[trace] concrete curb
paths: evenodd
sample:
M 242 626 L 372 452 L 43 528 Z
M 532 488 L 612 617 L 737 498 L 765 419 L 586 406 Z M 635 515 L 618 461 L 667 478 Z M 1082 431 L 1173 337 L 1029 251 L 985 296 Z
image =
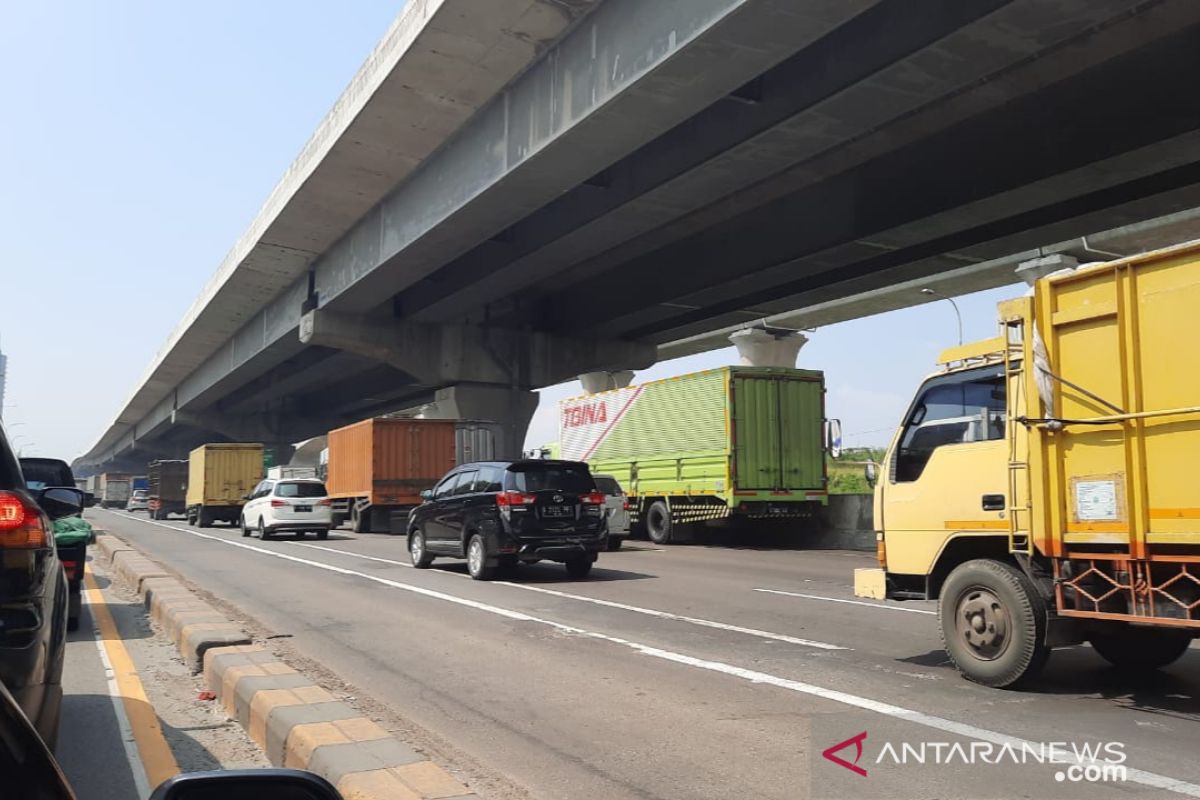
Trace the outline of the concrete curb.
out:
M 98 537 L 98 554 L 112 566 L 112 574 L 141 595 L 151 618 L 176 642 L 183 657 L 202 677 L 230 717 L 238 721 L 275 766 L 310 770 L 332 782 L 347 800 L 468 800 L 479 797 L 449 774 L 378 725 L 255 643 L 236 625 L 135 548 L 112 534 Z

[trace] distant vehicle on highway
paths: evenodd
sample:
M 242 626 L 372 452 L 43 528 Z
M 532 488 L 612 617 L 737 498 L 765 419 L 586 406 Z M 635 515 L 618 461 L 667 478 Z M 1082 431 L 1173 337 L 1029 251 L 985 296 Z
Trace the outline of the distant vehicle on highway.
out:
M 142 511 L 149 511 L 149 489 L 134 489 L 124 509 L 129 512 Z
M 157 520 L 166 519 L 170 513 L 184 514 L 186 510 L 186 496 L 189 464 L 187 460 L 155 460 L 148 465 L 149 494 L 148 505 L 148 512 L 151 518 Z
M 526 460 L 514 462 L 490 462 L 466 464 L 451 470 L 433 489 L 420 493 L 424 503 L 410 513 L 407 538 L 411 561 L 416 568 L 428 568 L 437 556 L 466 558 L 471 578 L 489 581 L 500 568 L 546 560 L 564 563 L 571 578 L 584 578 L 589 574 L 599 552 L 607 546 L 606 500 L 585 463 L 554 460 Z
M 53 539 L 52 520 L 81 513 L 84 497 L 68 476 L 68 488 L 48 486 L 29 487 L 18 462 L 0 428 L 0 577 L 0 602 L 4 623 L 0 630 L 0 682 L 5 685 L 51 747 L 56 742 L 62 695 L 62 678 L 69 605 L 68 582 Z
M 52 753 L 52 746 L 33 724 L 8 690 L 0 683 L 0 772 L 4 777 L 4 797 L 38 800 L 73 800 L 77 797 Z M 154 791 L 149 800 L 230 800 L 252 797 L 256 800 L 341 800 L 341 795 L 325 780 L 311 773 L 289 769 L 246 769 L 181 774 L 167 780 Z M 111 787 L 106 785 L 107 772 L 101 770 L 89 776 L 89 786 L 107 788 L 106 797 L 111 796 Z M 125 800 L 141 800 L 131 797 Z
M 599 490 L 605 494 L 606 501 L 608 528 L 608 550 L 612 551 L 619 550 L 623 542 L 630 535 L 630 502 L 626 493 L 616 478 L 612 475 L 596 474 L 594 477 Z
M 321 539 L 327 538 L 329 530 L 332 526 L 332 505 L 325 484 L 315 479 L 273 480 L 264 480 L 247 496 L 240 523 L 243 536 L 249 536 L 253 530 L 264 540 L 284 531 L 302 535 L 307 532 L 313 532 Z
M 186 512 L 189 525 L 208 527 L 219 520 L 235 526 L 241 520 L 243 500 L 264 477 L 263 445 L 255 443 L 209 443 L 193 449 L 189 454 L 186 496 Z
M 455 421 L 399 418 L 374 418 L 329 431 L 326 482 L 333 500 L 334 526 L 350 521 L 355 532 L 404 532 L 403 523 L 410 510 L 422 503 L 417 489 L 432 484 L 455 464 L 456 426 Z M 392 529 L 393 514 L 399 520 L 400 528 Z

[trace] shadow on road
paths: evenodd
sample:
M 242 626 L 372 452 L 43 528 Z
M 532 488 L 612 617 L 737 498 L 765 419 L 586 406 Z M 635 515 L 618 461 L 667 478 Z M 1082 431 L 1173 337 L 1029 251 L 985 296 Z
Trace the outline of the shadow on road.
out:
M 522 565 L 514 571 L 500 571 L 495 579 L 511 581 L 517 583 L 543 584 L 556 583 L 587 583 L 634 580 L 654 579 L 660 576 L 643 573 L 605 568 L 597 564 L 587 578 L 581 579 L 570 578 L 562 564 L 552 563 L 541 563 L 533 565 Z M 450 562 L 443 565 L 439 562 L 436 569 L 450 573 L 467 574 L 466 562 Z

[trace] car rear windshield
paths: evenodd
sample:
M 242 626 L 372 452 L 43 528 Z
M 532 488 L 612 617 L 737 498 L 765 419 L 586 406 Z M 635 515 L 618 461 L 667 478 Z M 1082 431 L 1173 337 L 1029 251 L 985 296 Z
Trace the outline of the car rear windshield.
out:
M 324 497 L 327 493 L 325 484 L 314 482 L 281 482 L 276 485 L 275 495 L 279 497 L 291 497 L 303 498 Z
M 601 476 L 595 478 L 595 482 L 598 489 L 605 494 L 611 496 L 617 496 L 623 493 L 619 484 L 614 478 Z
M 597 486 L 587 468 L 559 465 L 520 465 L 510 467 L 506 479 L 506 488 L 518 491 L 536 492 L 541 491 L 560 491 L 576 493 L 585 493 L 593 491 Z
M 31 488 L 38 489 L 49 487 L 75 487 L 74 478 L 69 466 L 63 461 L 55 459 L 25 458 L 20 460 L 21 469 L 27 485 Z
M 148 490 L 138 489 L 133 492 L 132 497 L 136 499 L 146 499 L 149 495 Z

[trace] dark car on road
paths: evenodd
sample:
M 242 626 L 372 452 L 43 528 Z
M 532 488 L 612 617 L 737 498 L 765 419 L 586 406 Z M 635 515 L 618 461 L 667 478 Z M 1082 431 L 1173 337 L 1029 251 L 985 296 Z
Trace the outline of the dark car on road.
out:
M 587 577 L 599 552 L 607 547 L 606 500 L 585 463 L 554 460 L 530 460 L 511 462 L 486 462 L 461 465 L 448 473 L 433 489 L 422 493 L 423 503 L 411 512 L 408 524 L 408 547 L 413 566 L 426 569 L 438 556 L 466 558 L 471 578 L 488 581 L 502 568 L 545 560 L 563 562 L 571 578 Z
M 68 618 L 68 583 L 55 547 L 52 520 L 80 513 L 84 494 L 74 487 L 29 488 L 5 436 L 0 430 L 0 681 L 6 686 L 51 748 L 56 740 L 62 693 L 61 685 Z

